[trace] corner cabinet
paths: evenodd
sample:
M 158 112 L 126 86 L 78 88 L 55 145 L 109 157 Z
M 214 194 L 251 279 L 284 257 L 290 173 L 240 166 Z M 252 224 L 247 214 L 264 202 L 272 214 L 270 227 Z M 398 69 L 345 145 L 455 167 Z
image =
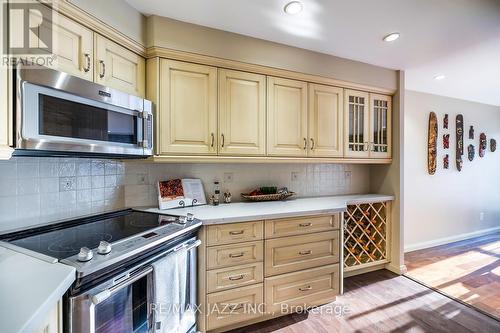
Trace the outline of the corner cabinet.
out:
M 157 119 L 159 135 L 159 143 L 157 153 L 162 154 L 184 154 L 207 155 L 216 155 L 218 135 L 217 128 L 217 68 L 208 66 L 162 59 L 160 63 L 160 88 L 159 105 L 157 111 Z
M 391 97 L 387 96 L 352 90 L 345 90 L 345 115 L 344 156 L 355 158 L 391 158 L 391 116 L 392 110 Z
M 268 144 L 268 155 L 277 156 L 283 156 L 306 157 L 308 144 L 307 127 L 307 82 L 272 77 L 268 77 Z
M 219 69 L 219 132 L 220 140 L 219 151 L 220 155 L 231 155 L 264 156 L 266 151 L 266 77 L 262 75 L 231 70 Z

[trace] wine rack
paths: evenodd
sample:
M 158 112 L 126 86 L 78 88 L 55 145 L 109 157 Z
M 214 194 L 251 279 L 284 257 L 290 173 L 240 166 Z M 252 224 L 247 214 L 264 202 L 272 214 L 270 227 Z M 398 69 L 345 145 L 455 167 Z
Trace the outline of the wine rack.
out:
M 344 214 L 344 270 L 348 271 L 378 264 L 387 263 L 389 256 L 389 213 L 389 203 L 384 202 L 353 205 L 348 205 L 347 210 Z

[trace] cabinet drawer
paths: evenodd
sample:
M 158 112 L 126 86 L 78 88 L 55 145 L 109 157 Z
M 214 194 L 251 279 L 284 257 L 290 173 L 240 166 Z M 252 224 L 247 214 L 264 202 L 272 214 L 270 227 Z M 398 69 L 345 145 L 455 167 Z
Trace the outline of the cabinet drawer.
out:
M 207 248 L 207 267 L 209 270 L 219 268 L 244 264 L 257 262 L 263 260 L 263 241 L 258 241 L 254 242 L 251 242 L 229 245 L 216 246 Z
M 266 220 L 265 233 L 266 238 L 274 238 L 286 236 L 298 235 L 339 229 L 339 215 L 326 215 L 328 216 L 303 217 L 272 220 Z
M 263 221 L 257 221 L 253 222 L 237 223 L 207 226 L 207 246 L 236 243 L 241 242 L 254 241 L 263 239 Z
M 265 277 L 315 267 L 336 263 L 339 261 L 339 235 L 338 231 L 331 231 L 307 235 L 295 236 L 266 240 L 265 243 L 266 248 L 265 259 Z
M 208 293 L 212 293 L 234 288 L 263 282 L 263 262 L 253 264 L 234 267 L 225 268 L 209 271 L 207 273 L 207 285 Z
M 210 294 L 207 297 L 207 307 L 209 315 L 207 317 L 207 329 L 210 330 L 238 323 L 259 317 L 261 315 L 260 311 L 264 311 L 263 306 L 263 284 L 261 284 Z
M 334 264 L 328 266 L 292 273 L 282 275 L 265 279 L 266 310 L 270 312 L 281 312 L 282 308 L 291 310 L 289 306 L 305 306 L 303 307 L 315 306 L 332 302 L 339 293 L 339 264 Z M 288 306 L 281 306 L 285 304 Z

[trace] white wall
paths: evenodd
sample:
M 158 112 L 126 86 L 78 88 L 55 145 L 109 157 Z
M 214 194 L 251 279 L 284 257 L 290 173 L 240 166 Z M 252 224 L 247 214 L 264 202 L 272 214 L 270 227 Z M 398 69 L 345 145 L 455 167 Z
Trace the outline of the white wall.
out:
M 405 144 L 404 163 L 404 227 L 405 250 L 412 250 L 436 245 L 473 235 L 500 226 L 500 107 L 492 106 L 445 97 L 406 90 L 405 107 L 404 140 Z M 436 112 L 439 124 L 437 174 L 430 176 L 427 171 L 427 143 L 428 119 L 430 111 Z M 455 118 L 457 114 L 464 114 L 464 151 L 462 172 L 458 172 L 455 166 Z M 478 153 L 479 136 L 482 131 L 486 134 L 488 141 L 488 150 L 484 158 L 479 158 Z M 471 163 L 467 158 L 467 146 L 472 143 L 476 147 L 476 157 Z M 450 133 L 450 149 L 444 150 L 442 144 L 442 133 Z M 494 154 L 489 151 L 489 138 L 495 138 L 499 144 L 499 148 Z M 447 152 L 450 157 L 450 167 L 447 171 L 443 169 L 443 157 Z M 449 113 L 449 130 L 443 130 L 443 115 Z M 475 129 L 475 140 L 468 140 L 468 129 L 471 124 Z M 484 220 L 480 220 L 480 212 L 484 212 Z

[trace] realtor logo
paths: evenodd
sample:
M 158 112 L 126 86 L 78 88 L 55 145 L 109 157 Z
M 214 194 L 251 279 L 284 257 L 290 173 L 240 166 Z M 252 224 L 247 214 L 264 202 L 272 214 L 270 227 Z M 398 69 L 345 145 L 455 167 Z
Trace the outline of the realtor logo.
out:
M 47 55 L 52 53 L 52 48 L 53 44 L 52 37 L 52 8 L 49 3 L 29 2 L 15 2 L 3 3 L 3 25 L 4 34 L 3 39 L 3 48 L 5 52 L 11 55 Z

